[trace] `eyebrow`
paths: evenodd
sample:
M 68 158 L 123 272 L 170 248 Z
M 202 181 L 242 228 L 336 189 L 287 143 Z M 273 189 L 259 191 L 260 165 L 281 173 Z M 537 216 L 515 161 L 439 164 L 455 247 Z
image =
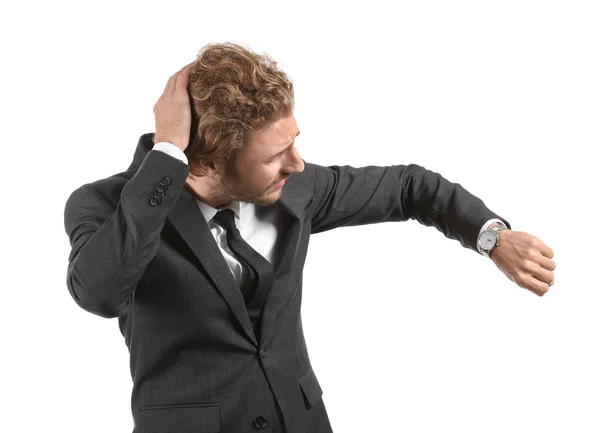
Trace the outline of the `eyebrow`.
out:
M 293 142 L 286 147 L 286 148 L 279 152 L 271 156 L 269 159 L 272 159 L 286 152 L 293 144 Z M 296 134 L 296 138 L 300 133 L 300 131 L 299 128 Z

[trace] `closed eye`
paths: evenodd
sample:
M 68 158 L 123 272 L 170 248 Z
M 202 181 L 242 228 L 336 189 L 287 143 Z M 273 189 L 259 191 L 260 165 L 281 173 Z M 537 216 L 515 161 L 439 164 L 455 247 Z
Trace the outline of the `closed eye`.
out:
M 292 147 L 295 145 L 295 139 L 289 146 L 277 155 L 270 159 L 268 162 L 269 163 L 276 161 L 278 159 L 286 152 Z M 297 137 L 300 133 L 300 132 L 298 129 L 296 136 Z

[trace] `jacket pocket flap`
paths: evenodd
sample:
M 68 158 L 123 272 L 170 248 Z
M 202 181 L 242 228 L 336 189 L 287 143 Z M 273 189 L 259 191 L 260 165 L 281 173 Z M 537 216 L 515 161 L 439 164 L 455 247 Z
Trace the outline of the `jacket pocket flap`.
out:
M 136 421 L 136 431 L 142 431 L 145 433 L 156 433 L 168 431 L 177 431 L 177 433 L 191 433 L 199 431 L 210 433 L 219 433 L 221 421 L 220 406 L 217 404 L 209 404 L 186 404 L 164 405 L 146 406 L 139 411 Z
M 319 384 L 315 374 L 311 367 L 310 370 L 301 377 L 298 381 L 306 399 L 310 406 L 314 406 L 321 398 L 323 392 Z

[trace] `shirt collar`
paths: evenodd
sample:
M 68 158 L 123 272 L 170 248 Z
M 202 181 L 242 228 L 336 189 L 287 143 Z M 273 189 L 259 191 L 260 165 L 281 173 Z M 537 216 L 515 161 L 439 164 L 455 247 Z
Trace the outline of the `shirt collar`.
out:
M 221 210 L 228 209 L 232 209 L 234 213 L 240 221 L 242 218 L 242 209 L 249 203 L 236 200 L 233 200 L 228 204 L 217 209 L 207 204 L 196 198 L 199 207 L 206 221 L 210 222 L 215 215 Z

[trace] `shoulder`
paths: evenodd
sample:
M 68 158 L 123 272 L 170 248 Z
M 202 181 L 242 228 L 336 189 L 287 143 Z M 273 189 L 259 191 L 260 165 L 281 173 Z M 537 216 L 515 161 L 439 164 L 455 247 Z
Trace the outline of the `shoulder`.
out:
M 285 190 L 293 189 L 300 193 L 307 194 L 312 196 L 314 190 L 315 174 L 315 164 L 307 162 L 303 160 L 305 166 L 302 172 L 292 174 L 286 183 L 284 187 Z

